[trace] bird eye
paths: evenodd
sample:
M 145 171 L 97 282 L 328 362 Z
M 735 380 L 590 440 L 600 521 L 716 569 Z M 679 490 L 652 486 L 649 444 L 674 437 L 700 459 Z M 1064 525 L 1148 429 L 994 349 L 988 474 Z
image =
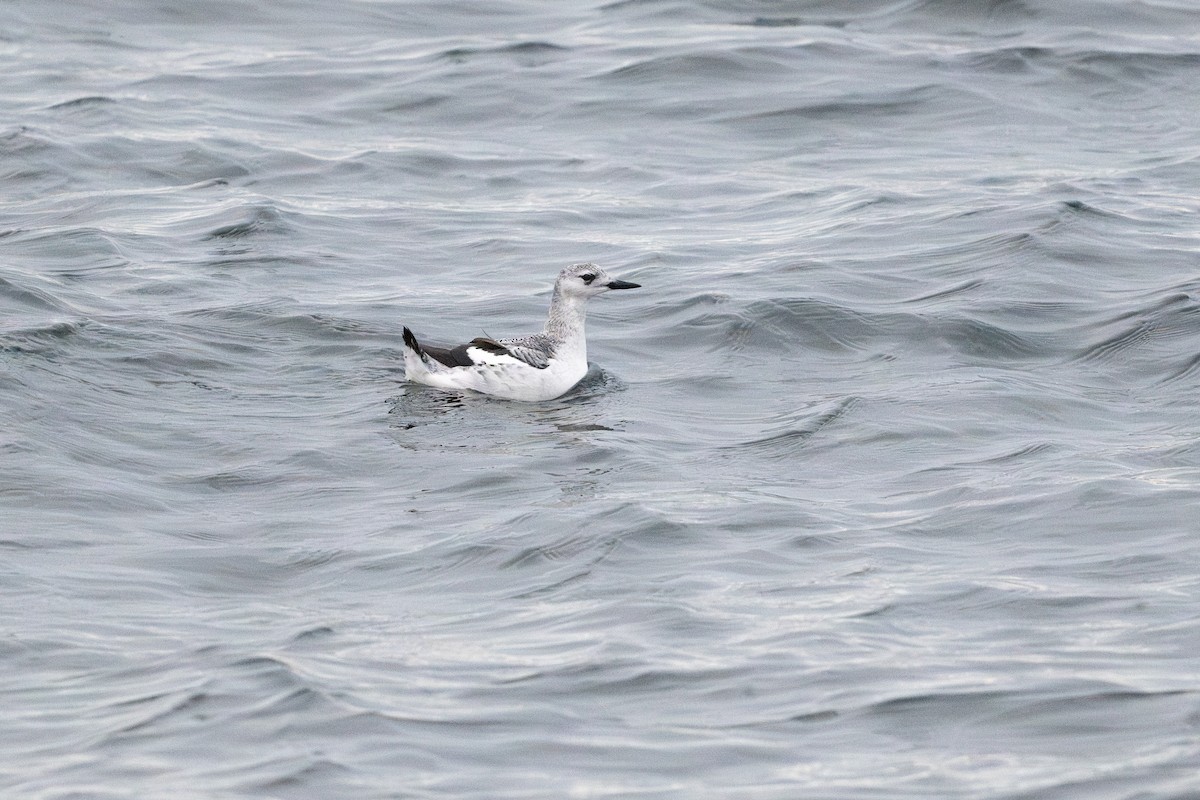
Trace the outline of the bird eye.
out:
M 595 278 L 595 274 L 589 274 L 584 274 L 580 276 L 581 280 L 586 284 L 590 285 Z

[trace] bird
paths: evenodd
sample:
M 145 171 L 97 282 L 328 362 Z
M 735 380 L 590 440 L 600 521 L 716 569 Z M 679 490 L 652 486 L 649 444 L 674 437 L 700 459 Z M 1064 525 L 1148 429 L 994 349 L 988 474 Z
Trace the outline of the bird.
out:
M 508 400 L 536 402 L 559 398 L 582 380 L 588 370 L 584 324 L 588 299 L 610 291 L 641 288 L 640 284 L 615 279 L 594 263 L 579 263 L 564 268 L 556 278 L 547 321 L 541 332 L 520 337 L 496 339 L 485 336 L 451 348 L 422 345 L 407 325 L 403 329 L 405 376 L 410 381 L 442 389 L 465 389 Z

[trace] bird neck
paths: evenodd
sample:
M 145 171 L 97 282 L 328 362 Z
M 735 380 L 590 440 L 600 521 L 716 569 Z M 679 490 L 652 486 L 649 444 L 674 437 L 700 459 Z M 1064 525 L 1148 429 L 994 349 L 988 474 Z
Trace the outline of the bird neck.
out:
M 583 337 L 586 312 L 586 299 L 564 295 L 556 288 L 553 295 L 548 318 L 544 331 L 547 336 L 560 341 L 565 341 L 575 337 Z

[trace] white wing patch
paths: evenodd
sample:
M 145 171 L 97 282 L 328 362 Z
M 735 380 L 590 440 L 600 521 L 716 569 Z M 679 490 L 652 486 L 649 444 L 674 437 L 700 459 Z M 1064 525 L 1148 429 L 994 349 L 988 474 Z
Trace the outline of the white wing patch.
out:
M 473 340 L 468 347 L 467 354 L 475 364 L 486 364 L 497 365 L 512 364 L 514 360 L 537 369 L 546 369 L 549 365 L 549 357 L 547 353 L 538 348 L 503 342 L 482 337 Z
M 529 365 L 538 369 L 546 369 L 549 365 L 549 358 L 545 353 L 537 349 L 511 345 L 507 345 L 506 349 L 511 356 Z

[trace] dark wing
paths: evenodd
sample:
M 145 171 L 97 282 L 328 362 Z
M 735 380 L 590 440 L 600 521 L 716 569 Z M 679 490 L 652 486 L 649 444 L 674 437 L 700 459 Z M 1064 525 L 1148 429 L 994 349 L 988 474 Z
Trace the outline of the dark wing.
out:
M 471 366 L 475 363 L 470 357 L 466 350 L 472 345 L 462 345 L 452 348 L 446 348 L 424 345 L 418 342 L 411 330 L 405 327 L 403 331 L 405 344 L 419 354 L 427 356 L 448 367 Z
M 425 354 L 448 367 L 467 366 L 472 366 L 476 363 L 471 359 L 467 351 L 470 345 L 461 345 L 449 349 L 423 345 L 422 350 Z
M 420 344 L 410 330 L 404 327 L 404 340 L 406 345 L 418 353 L 427 356 L 448 367 L 464 367 L 473 366 L 478 363 L 472 357 L 471 350 L 476 350 L 495 355 L 510 357 L 538 369 L 548 368 L 550 353 L 531 337 L 520 339 L 508 340 L 504 343 L 487 337 L 477 337 L 469 343 L 452 348 L 442 348 Z

